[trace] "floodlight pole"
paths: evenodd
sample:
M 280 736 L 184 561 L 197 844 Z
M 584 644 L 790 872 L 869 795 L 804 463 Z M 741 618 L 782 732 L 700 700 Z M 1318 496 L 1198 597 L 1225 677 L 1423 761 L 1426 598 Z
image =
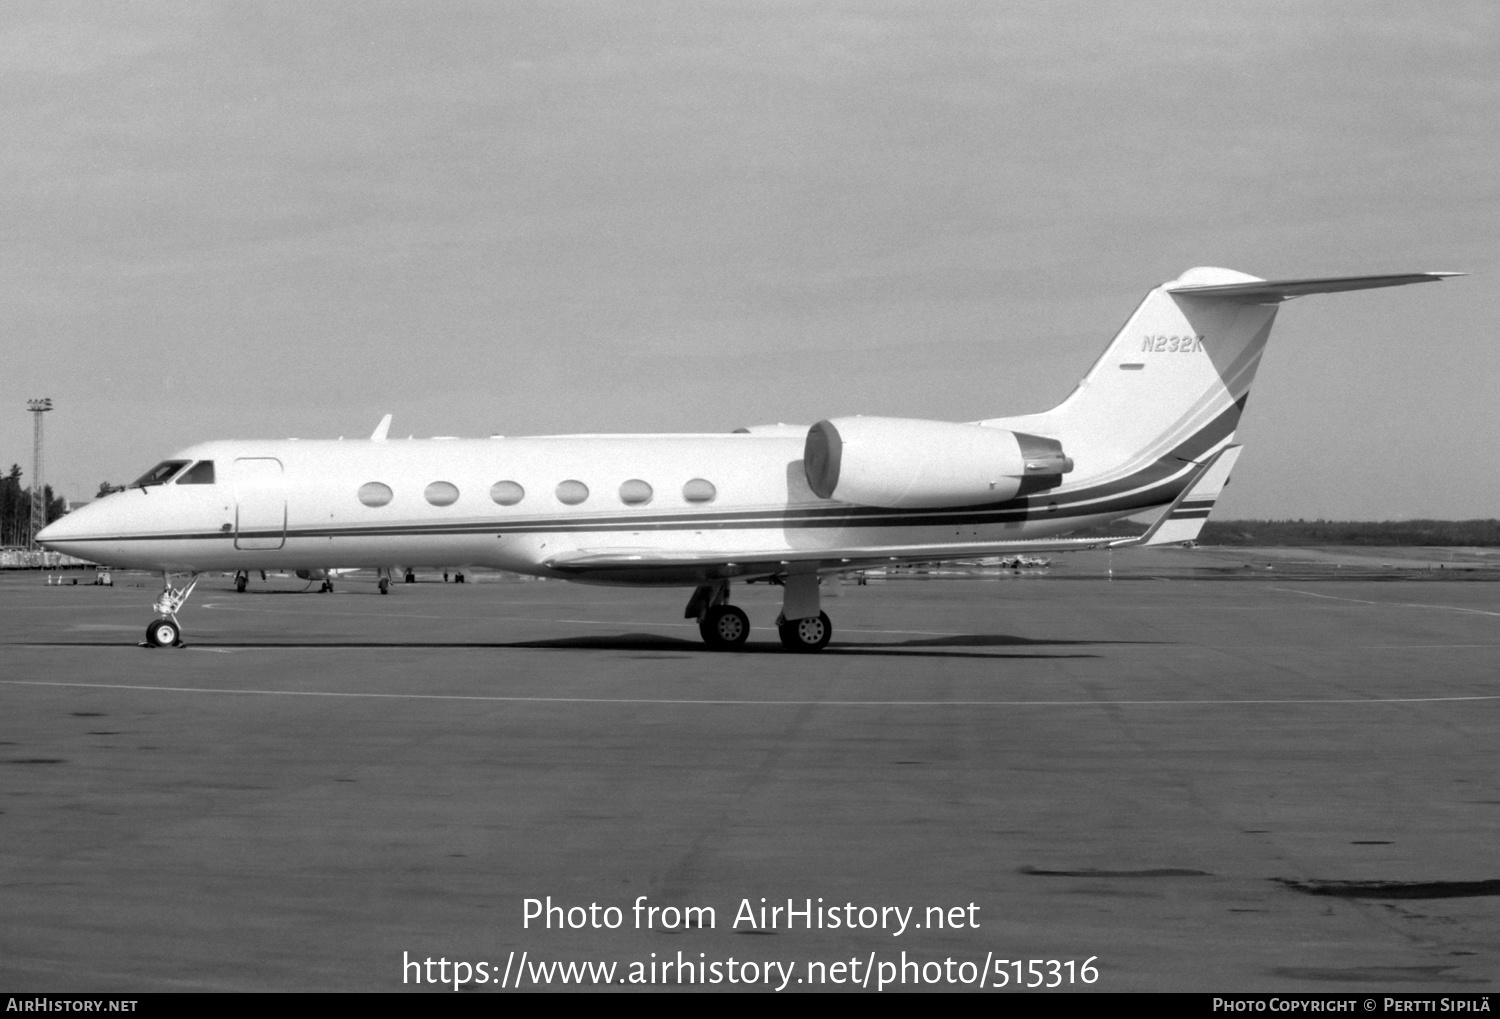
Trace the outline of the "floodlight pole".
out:
M 48 398 L 29 400 L 27 406 L 34 418 L 34 441 L 33 468 L 31 490 L 31 506 L 30 529 L 28 537 L 28 548 L 35 550 L 39 549 L 35 536 L 46 526 L 46 501 L 42 475 L 42 466 L 43 414 L 53 409 L 52 400 Z

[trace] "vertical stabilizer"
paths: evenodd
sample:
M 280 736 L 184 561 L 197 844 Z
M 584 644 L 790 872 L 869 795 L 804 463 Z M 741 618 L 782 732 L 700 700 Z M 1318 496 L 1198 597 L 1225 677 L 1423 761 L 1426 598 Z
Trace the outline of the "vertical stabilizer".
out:
M 1459 274 L 1442 272 L 1268 280 L 1227 269 L 1200 267 L 1150 291 L 1069 398 L 1048 412 L 1021 417 L 993 419 L 980 423 L 1057 439 L 1076 465 L 1069 484 L 1074 485 L 1131 477 L 1149 466 L 1202 462 L 1231 442 L 1280 304 L 1293 297 L 1436 281 Z
M 1150 292 L 1069 397 L 1055 409 L 1041 414 L 986 423 L 1060 439 L 1075 463 L 1074 481 L 1125 474 L 1167 456 L 1204 460 L 1231 440 L 1275 318 L 1278 305 L 1175 292 L 1179 286 L 1257 284 L 1265 281 L 1227 269 L 1198 268 Z

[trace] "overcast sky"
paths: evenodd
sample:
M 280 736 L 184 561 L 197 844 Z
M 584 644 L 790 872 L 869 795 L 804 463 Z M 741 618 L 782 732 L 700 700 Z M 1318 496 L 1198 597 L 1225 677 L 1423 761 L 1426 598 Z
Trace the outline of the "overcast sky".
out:
M 1500 4 L 1474 3 L 770 3 L 45 3 L 0 10 L 0 459 L 31 472 L 30 397 L 49 396 L 46 479 L 71 499 L 132 478 L 179 447 L 210 438 L 365 436 L 388 411 L 395 436 L 711 430 L 856 413 L 964 420 L 1041 410 L 1064 398 L 1146 290 L 1196 265 L 1220 265 L 1266 277 L 1447 269 L 1475 274 L 1442 284 L 1296 300 L 1283 307 L 1239 437 L 1248 444 L 1218 517 L 1462 518 L 1500 516 L 1500 286 Z

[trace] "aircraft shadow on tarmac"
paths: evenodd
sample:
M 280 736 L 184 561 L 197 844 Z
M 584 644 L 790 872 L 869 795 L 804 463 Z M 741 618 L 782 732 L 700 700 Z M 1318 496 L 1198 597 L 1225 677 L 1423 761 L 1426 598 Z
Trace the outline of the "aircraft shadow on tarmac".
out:
M 188 642 L 190 647 L 305 649 L 519 649 L 616 651 L 711 655 L 734 654 L 792 654 L 775 641 L 751 641 L 734 652 L 715 651 L 694 640 L 644 633 L 628 633 L 607 636 L 595 635 L 519 641 L 299 641 L 202 639 Z M 936 657 L 992 659 L 1051 658 L 1097 658 L 1097 653 L 1040 652 L 1041 648 L 1056 648 L 1158 643 L 1162 642 L 1035 639 L 1006 635 L 958 634 L 893 642 L 835 641 L 819 654 L 826 656 L 884 656 L 918 658 Z M 114 640 L 55 642 L 21 642 L 31 646 L 72 647 L 116 647 L 125 645 Z M 1037 653 L 998 650 L 1005 648 L 1036 648 Z
M 1096 642 L 1031 641 L 1027 639 L 1001 636 L 957 635 L 917 641 L 885 642 L 841 642 L 836 640 L 818 654 L 822 656 L 871 656 L 977 658 L 1059 658 L 1098 657 L 1093 654 L 1067 654 L 989 653 L 959 649 L 964 648 L 1052 645 Z M 572 650 L 609 650 L 696 653 L 707 655 L 736 654 L 793 654 L 776 642 L 748 642 L 733 652 L 711 650 L 698 641 L 638 633 L 612 636 L 586 636 L 515 642 L 503 646 L 522 648 Z
M 850 641 L 835 643 L 830 647 L 873 647 L 877 648 L 900 647 L 940 647 L 953 646 L 982 647 L 1017 646 L 1095 646 L 1156 645 L 1170 643 L 1162 641 L 1089 640 L 1037 639 L 1011 635 L 992 634 L 949 634 L 922 639 L 915 639 L 896 642 L 862 642 Z

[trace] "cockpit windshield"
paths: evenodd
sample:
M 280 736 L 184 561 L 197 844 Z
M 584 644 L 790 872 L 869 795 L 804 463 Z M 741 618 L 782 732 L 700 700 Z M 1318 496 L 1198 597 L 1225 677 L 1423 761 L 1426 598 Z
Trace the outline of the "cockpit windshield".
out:
M 129 488 L 144 488 L 167 483 L 180 469 L 191 462 L 187 460 L 170 460 L 162 462 L 132 483 Z
M 215 481 L 215 475 L 214 462 L 210 460 L 201 460 L 180 475 L 175 482 L 179 485 L 213 485 Z

